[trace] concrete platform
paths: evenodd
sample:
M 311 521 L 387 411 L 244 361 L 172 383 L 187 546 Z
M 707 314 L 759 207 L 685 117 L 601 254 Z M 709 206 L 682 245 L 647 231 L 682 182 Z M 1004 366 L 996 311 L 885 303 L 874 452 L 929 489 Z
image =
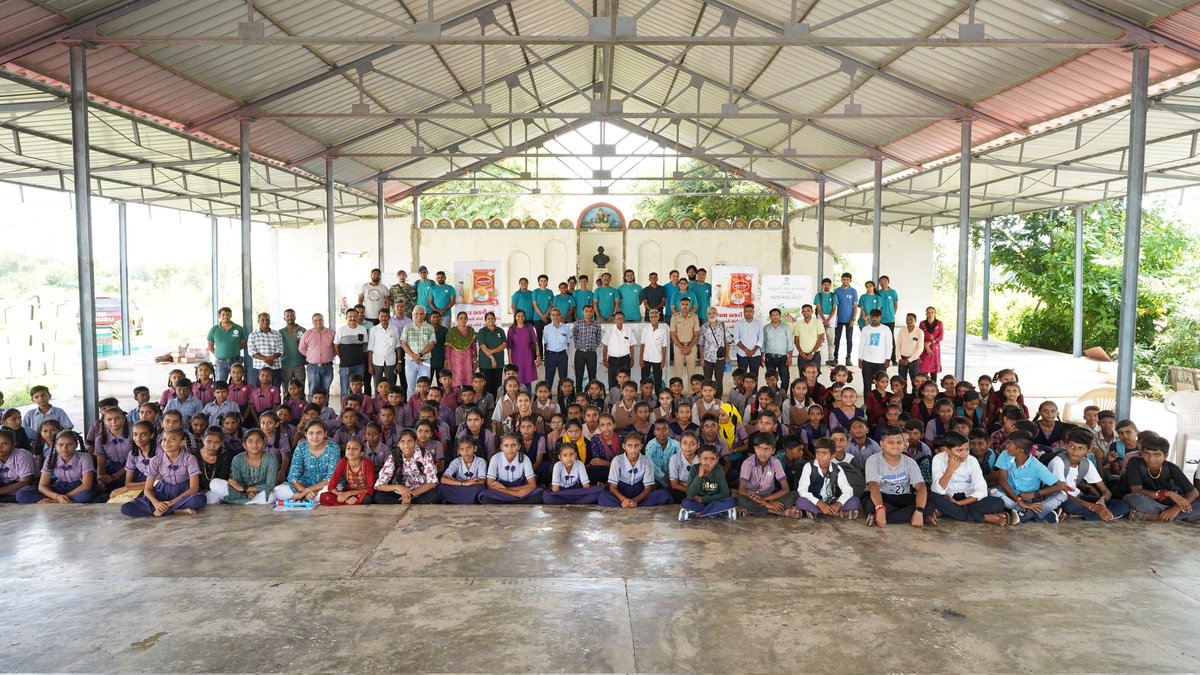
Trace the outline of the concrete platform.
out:
M 0 671 L 243 672 L 371 671 L 510 672 L 546 671 L 657 672 L 1108 671 L 1200 671 L 1200 567 L 1194 526 L 1131 523 L 1027 525 L 1004 529 L 953 523 L 922 531 L 893 526 L 878 532 L 860 522 L 730 521 L 677 523 L 674 508 L 634 512 L 583 507 L 368 507 L 279 514 L 262 507 L 215 507 L 194 516 L 132 522 L 107 506 L 5 506 L 0 509 L 0 566 L 6 571 L 0 589 L 7 615 Z

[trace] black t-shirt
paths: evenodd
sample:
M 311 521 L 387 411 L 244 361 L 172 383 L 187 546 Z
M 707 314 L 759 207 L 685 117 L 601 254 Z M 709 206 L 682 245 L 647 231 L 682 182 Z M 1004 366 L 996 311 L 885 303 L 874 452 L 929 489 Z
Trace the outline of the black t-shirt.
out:
M 656 287 L 647 286 L 642 288 L 642 300 L 646 302 L 650 307 L 658 307 L 661 303 L 665 302 L 666 294 L 665 287 L 660 285 Z M 660 313 L 666 310 L 665 306 L 659 308 Z M 693 306 L 692 310 L 694 313 L 695 309 Z
M 1173 491 L 1183 495 L 1190 493 L 1194 487 L 1192 483 L 1178 466 L 1170 462 L 1164 462 L 1157 478 L 1152 477 L 1142 457 L 1132 457 L 1129 462 L 1121 482 L 1124 494 L 1130 494 L 1132 486 L 1140 486 L 1143 490 L 1154 492 L 1161 490 Z

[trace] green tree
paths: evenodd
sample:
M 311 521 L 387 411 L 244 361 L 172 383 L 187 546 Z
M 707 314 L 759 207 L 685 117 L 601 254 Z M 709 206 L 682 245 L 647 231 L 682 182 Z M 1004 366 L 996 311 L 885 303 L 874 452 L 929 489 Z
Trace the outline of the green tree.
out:
M 478 171 L 480 177 L 503 177 L 515 179 L 517 184 L 511 182 L 492 180 L 474 181 L 468 178 L 450 181 L 436 187 L 436 192 L 426 194 L 421 197 L 421 217 L 436 220 L 444 218 L 452 220 L 463 219 L 470 221 L 479 218 L 487 219 L 534 218 L 538 220 L 561 217 L 561 182 L 549 181 L 538 184 L 544 193 L 539 195 L 521 194 L 522 187 L 533 187 L 534 180 L 521 181 L 519 177 L 524 168 L 517 160 L 503 160 Z M 478 190 L 478 194 L 468 194 L 473 189 Z M 442 196 L 436 193 L 451 193 Z
M 679 221 L 689 218 L 695 220 L 706 219 L 715 220 L 723 218 L 731 220 L 741 218 L 748 220 L 756 218 L 769 219 L 782 217 L 782 199 L 759 184 L 747 181 L 732 182 L 712 179 L 727 176 L 725 172 L 709 165 L 693 161 L 680 168 L 688 174 L 687 179 L 680 181 L 667 181 L 665 186 L 673 192 L 689 193 L 693 196 L 663 195 L 653 195 L 640 200 L 635 208 L 638 218 L 663 220 L 672 219 Z M 645 181 L 640 187 L 648 192 L 656 190 L 663 185 L 659 182 Z M 725 187 L 730 191 L 726 194 L 721 192 Z

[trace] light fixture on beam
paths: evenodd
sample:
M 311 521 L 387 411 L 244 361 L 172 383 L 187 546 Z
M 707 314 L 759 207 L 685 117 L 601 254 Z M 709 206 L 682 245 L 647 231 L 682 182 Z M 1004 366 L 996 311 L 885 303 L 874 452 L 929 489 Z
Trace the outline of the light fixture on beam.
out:
M 238 23 L 238 37 L 245 40 L 254 39 L 259 39 L 265 37 L 265 27 L 263 22 L 255 19 L 253 0 L 246 0 L 246 20 Z
M 609 195 L 609 186 L 593 186 L 593 195 Z

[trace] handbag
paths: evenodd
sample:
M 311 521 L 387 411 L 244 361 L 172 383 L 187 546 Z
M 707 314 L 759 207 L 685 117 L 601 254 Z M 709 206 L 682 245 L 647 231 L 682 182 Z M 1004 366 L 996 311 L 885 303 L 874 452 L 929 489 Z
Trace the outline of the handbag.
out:
M 716 353 L 717 360 L 720 361 L 724 360 L 726 356 L 726 347 L 723 343 L 721 346 L 717 348 Z M 705 326 L 708 330 L 714 341 L 716 340 L 715 332 L 711 329 L 711 324 L 706 323 Z

